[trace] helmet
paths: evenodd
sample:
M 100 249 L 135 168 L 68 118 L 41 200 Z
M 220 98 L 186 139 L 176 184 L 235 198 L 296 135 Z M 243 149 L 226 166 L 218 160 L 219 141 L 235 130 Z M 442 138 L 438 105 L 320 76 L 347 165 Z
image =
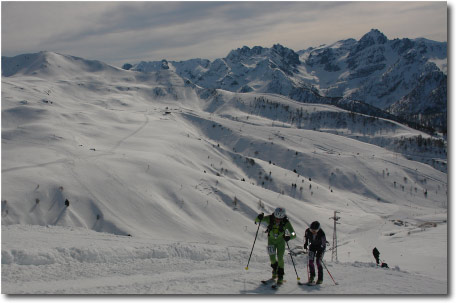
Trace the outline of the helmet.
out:
M 319 230 L 320 228 L 320 223 L 317 221 L 315 221 L 311 223 L 310 228 L 312 230 Z
M 279 208 L 281 207 L 277 208 L 276 208 L 274 212 L 274 217 L 279 219 L 283 219 L 286 215 L 286 212 L 284 208 Z

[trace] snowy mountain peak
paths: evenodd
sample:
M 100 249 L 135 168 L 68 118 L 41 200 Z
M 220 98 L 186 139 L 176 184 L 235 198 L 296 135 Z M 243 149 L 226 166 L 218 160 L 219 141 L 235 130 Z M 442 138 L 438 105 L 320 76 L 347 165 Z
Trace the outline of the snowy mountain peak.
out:
M 374 29 L 372 29 L 372 30 L 363 36 L 358 42 L 355 47 L 350 54 L 350 56 L 352 56 L 356 55 L 364 50 L 374 46 L 381 46 L 385 44 L 388 40 L 386 36 L 378 30 Z
M 289 65 L 300 65 L 299 55 L 292 50 L 279 44 L 275 44 L 272 48 L 264 48 L 260 46 L 255 46 L 252 48 L 247 47 L 249 46 L 244 46 L 235 50 L 230 51 L 230 52 L 226 58 L 231 61 L 242 61 L 246 59 L 249 59 L 261 57 L 262 59 L 267 58 L 271 59 L 272 61 L 276 61 L 283 62 Z
M 60 54 L 54 52 L 44 51 L 37 53 L 19 55 L 11 58 L 7 57 L 2 57 L 2 75 L 8 77 L 18 74 L 31 75 L 45 75 L 49 76 L 60 75 L 67 75 L 72 73 L 85 72 L 98 72 L 104 70 L 113 70 L 115 68 L 97 60 L 88 60 L 73 56 Z
M 253 55 L 261 55 L 264 49 L 263 47 L 257 46 L 253 47 L 252 49 L 247 46 L 242 46 L 244 47 L 240 48 L 230 51 L 227 57 L 226 58 L 231 60 L 236 59 L 242 57 L 249 57 Z
M 30 54 L 24 54 L 20 55 L 10 58 L 2 56 L 2 76 L 11 76 L 17 73 L 23 73 L 27 74 L 45 66 L 48 62 L 48 57 L 51 57 L 51 55 L 57 55 L 49 52 L 42 51 L 42 52 Z
M 383 44 L 385 44 L 388 40 L 386 36 L 381 32 L 377 29 L 372 29 L 371 31 L 367 33 L 360 39 L 359 43 L 363 45 Z
M 272 49 L 291 66 L 295 66 L 300 64 L 299 55 L 295 52 L 294 51 L 279 44 L 275 44 Z

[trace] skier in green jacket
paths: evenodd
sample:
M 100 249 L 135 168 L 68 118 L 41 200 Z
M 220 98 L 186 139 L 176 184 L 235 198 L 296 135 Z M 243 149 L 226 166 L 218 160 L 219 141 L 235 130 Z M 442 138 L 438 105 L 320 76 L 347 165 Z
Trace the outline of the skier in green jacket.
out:
M 283 283 L 284 269 L 284 264 L 285 242 L 290 240 L 296 238 L 296 234 L 291 224 L 288 219 L 284 208 L 276 208 L 273 214 L 266 216 L 263 214 L 259 214 L 255 220 L 256 223 L 264 222 L 268 227 L 266 231 L 268 234 L 268 244 L 267 248 L 271 263 L 272 271 L 272 279 L 278 278 L 277 282 L 278 284 Z

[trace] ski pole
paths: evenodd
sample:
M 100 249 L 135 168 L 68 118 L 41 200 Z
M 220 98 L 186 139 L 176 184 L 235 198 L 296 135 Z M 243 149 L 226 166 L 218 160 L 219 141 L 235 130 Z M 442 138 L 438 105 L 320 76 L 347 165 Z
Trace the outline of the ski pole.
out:
M 297 272 L 293 258 L 291 254 L 290 255 L 293 265 L 295 271 L 297 276 L 297 280 L 299 281 L 300 279 Z M 289 241 L 286 241 L 289 251 L 290 249 L 288 242 Z
M 309 270 L 309 255 L 308 255 L 307 256 L 307 262 L 306 260 L 307 266 L 307 275 L 308 277 L 307 281 L 309 281 L 310 277 Z M 308 253 L 306 249 L 306 251 L 307 255 Z
M 247 265 L 245 268 L 245 270 L 248 270 L 248 266 L 252 255 L 254 246 L 256 241 L 259 229 L 261 224 L 261 219 L 260 222 L 258 224 L 258 229 L 257 229 L 255 237 L 251 251 Z
M 307 270 L 308 282 L 310 280 L 309 269 L 309 262 L 307 259 Z
M 323 261 L 322 259 L 321 262 L 324 266 L 331 278 L 335 284 L 335 285 L 339 285 L 338 284 L 334 279 L 328 269 L 326 265 Z

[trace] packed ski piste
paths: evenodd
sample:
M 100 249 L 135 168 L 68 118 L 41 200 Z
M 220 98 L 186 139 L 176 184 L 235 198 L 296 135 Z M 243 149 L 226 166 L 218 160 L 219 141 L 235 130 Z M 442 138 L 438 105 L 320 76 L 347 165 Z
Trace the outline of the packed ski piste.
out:
M 203 243 L 181 241 L 177 242 L 140 237 L 121 236 L 96 232 L 85 229 L 54 226 L 11 225 L 2 227 L 2 242 L 4 247 L 2 255 L 2 290 L 8 293 L 37 294 L 209 294 L 261 294 L 265 295 L 284 294 L 316 295 L 321 294 L 402 294 L 419 293 L 427 286 L 426 293 L 437 294 L 446 291 L 445 283 L 423 275 L 409 273 L 396 266 L 391 269 L 381 257 L 378 248 L 372 250 L 372 262 L 338 262 L 324 261 L 325 251 L 330 254 L 335 247 L 330 247 L 319 221 L 313 221 L 305 231 L 302 243 L 291 248 L 289 242 L 298 241 L 297 236 L 284 208 L 280 207 L 268 215 L 261 213 L 253 220 L 257 225 L 253 244 L 250 250 L 234 244 L 224 247 L 210 241 Z M 21 247 L 30 247 L 27 251 Z

